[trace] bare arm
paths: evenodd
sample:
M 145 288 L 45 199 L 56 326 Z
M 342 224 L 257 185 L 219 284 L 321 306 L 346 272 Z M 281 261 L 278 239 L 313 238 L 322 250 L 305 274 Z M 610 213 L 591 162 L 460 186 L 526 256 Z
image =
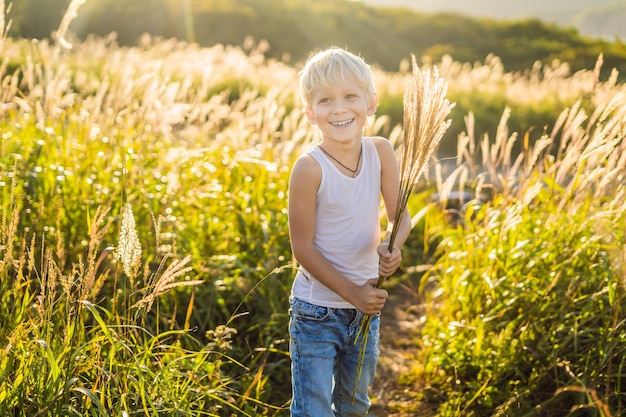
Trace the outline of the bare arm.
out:
M 289 224 L 290 236 L 293 253 L 297 261 L 319 281 L 365 314 L 374 314 L 380 311 L 387 297 L 387 292 L 376 288 L 376 278 L 361 286 L 351 281 L 339 272 L 322 254 L 316 247 L 314 243 L 316 226 L 316 200 L 317 192 L 321 179 L 321 169 L 316 161 L 310 156 L 303 156 L 297 160 L 292 170 L 290 179 L 288 203 L 289 211 Z

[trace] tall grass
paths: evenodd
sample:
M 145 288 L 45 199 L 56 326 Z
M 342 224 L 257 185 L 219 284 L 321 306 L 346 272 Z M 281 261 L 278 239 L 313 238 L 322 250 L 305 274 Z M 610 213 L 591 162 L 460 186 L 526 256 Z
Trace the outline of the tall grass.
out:
M 505 115 L 494 141 L 485 136 L 478 144 L 471 135 L 459 140 L 459 168 L 447 179 L 474 178 L 456 185 L 493 196 L 486 205 L 468 204 L 460 225 L 440 233 L 438 260 L 422 282 L 431 306 L 422 331 L 422 352 L 408 380 L 418 380 L 429 386 L 424 398 L 436 405 L 438 416 L 617 416 L 625 413 L 624 380 L 626 283 L 624 272 L 626 217 L 624 174 L 626 170 L 626 102 L 621 90 L 598 104 L 590 116 L 578 104 L 563 112 L 550 133 L 534 144 L 523 143 L 524 152 L 516 157 L 510 151 L 516 136 L 507 132 Z
M 290 108 L 289 92 L 271 87 L 271 78 L 259 76 L 259 68 L 279 78 L 287 71 L 236 49 L 195 50 L 192 46 L 163 41 L 128 50 L 119 49 L 109 40 L 94 40 L 89 44 L 75 44 L 71 52 L 43 42 L 7 43 L 13 57 L 26 57 L 16 72 L 3 75 L 1 171 L 3 223 L 2 266 L 2 309 L 0 415 L 117 415 L 139 413 L 150 415 L 273 415 L 288 401 L 285 342 L 286 312 L 284 303 L 289 285 L 291 258 L 287 239 L 285 193 L 290 157 L 310 136 L 299 132 L 306 121 Z M 276 383 L 268 383 L 269 375 L 274 375 Z
M 3 39 L 0 60 L 0 303 L 0 415 L 30 416 L 37 415 L 285 415 L 290 390 L 287 345 L 287 302 L 294 264 L 289 247 L 286 216 L 286 193 L 290 164 L 316 137 L 296 103 L 297 69 L 263 59 L 261 46 L 204 48 L 172 40 L 144 38 L 136 48 L 119 48 L 112 37 L 71 44 L 71 49 L 41 41 Z M 504 396 L 513 404 L 556 404 L 562 409 L 572 396 L 578 405 L 617 415 L 623 408 L 616 376 L 622 374 L 622 335 L 624 207 L 623 173 L 624 163 L 622 86 L 595 78 L 593 70 L 573 75 L 538 67 L 525 74 L 503 74 L 493 62 L 469 67 L 446 61 L 439 68 L 456 102 L 455 90 L 470 95 L 489 86 L 495 97 L 522 86 L 536 97 L 547 97 L 557 88 L 567 101 L 582 95 L 581 106 L 572 106 L 537 143 L 518 141 L 523 152 L 517 160 L 505 116 L 495 137 L 474 138 L 473 115 L 467 114 L 466 134 L 460 138 L 458 165 L 429 174 L 416 201 L 410 202 L 420 233 L 407 242 L 406 272 L 425 259 L 435 265 L 423 284 L 434 295 L 440 324 L 426 319 L 422 350 L 428 362 L 410 378 L 424 378 L 441 392 L 441 415 L 504 412 Z M 437 183 L 440 192 L 460 187 L 493 197 L 484 207 L 466 211 L 462 228 L 439 221 L 435 204 L 424 218 L 421 203 Z M 405 86 L 408 74 L 375 72 L 382 102 L 393 102 L 400 85 Z M 368 133 L 383 134 L 398 145 L 401 130 L 392 117 L 382 114 L 368 126 Z M 526 366 L 515 344 L 535 360 Z M 473 339 L 471 359 L 463 343 Z M 590 104 L 599 111 L 583 118 Z

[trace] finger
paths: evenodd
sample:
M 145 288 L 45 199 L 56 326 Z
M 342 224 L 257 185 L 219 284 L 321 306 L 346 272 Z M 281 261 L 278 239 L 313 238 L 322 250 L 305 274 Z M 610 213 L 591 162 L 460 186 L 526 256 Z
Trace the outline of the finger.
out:
M 384 277 L 389 277 L 391 274 L 395 269 L 396 268 L 385 266 L 386 265 L 381 265 L 379 268 L 379 274 Z
M 389 248 L 385 246 L 380 246 L 377 248 L 377 252 L 380 257 L 382 257 L 387 258 L 391 256 L 394 248 L 391 249 L 393 250 L 389 250 Z

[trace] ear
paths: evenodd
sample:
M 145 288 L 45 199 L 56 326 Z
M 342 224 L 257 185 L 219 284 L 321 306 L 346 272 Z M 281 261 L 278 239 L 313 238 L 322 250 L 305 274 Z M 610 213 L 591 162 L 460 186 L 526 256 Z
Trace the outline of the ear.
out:
M 375 114 L 378 104 L 378 97 L 377 93 L 374 93 L 370 98 L 368 104 L 368 109 L 367 113 L 369 117 Z
M 307 106 L 304 110 L 306 116 L 309 121 L 312 125 L 316 125 L 316 120 L 314 112 L 312 111 L 310 107 Z

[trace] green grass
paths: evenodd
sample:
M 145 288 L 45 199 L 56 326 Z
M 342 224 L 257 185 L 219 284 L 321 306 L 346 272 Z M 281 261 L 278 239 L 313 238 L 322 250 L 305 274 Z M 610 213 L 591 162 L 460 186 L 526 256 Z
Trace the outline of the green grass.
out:
M 110 41 L 94 39 L 64 51 L 45 42 L 5 41 L 5 57 L 23 57 L 16 73 L 1 72 L 0 135 L 0 414 L 17 416 L 128 415 L 283 416 L 290 397 L 287 302 L 294 270 L 287 229 L 287 185 L 291 163 L 316 137 L 298 106 L 296 69 L 230 47 L 199 48 L 170 41 L 155 41 L 136 48 L 119 48 Z M 417 224 L 406 247 L 402 269 L 390 283 L 390 292 L 419 278 L 429 308 L 424 329 L 416 337 L 421 362 L 402 381 L 423 391 L 442 416 L 532 415 L 580 415 L 619 415 L 623 412 L 624 202 L 623 86 L 587 71 L 571 76 L 556 72 L 546 79 L 509 76 L 492 64 L 470 68 L 450 62 L 440 73 L 449 80 L 451 93 L 470 95 L 468 110 L 488 96 L 512 105 L 511 116 L 522 117 L 519 105 L 538 110 L 552 104 L 543 100 L 557 89 L 562 93 L 559 103 L 571 107 L 546 130 L 551 135 L 535 142 L 508 128 L 508 115 L 484 137 L 466 113 L 467 133 L 461 134 L 458 159 L 449 170 L 448 160 L 435 165 L 408 204 Z M 490 196 L 489 202 L 461 212 L 461 223 L 449 222 L 429 195 L 460 187 Z M 381 99 L 395 100 L 388 109 L 398 109 L 406 74 L 375 71 Z M 380 113 L 367 132 L 384 134 L 397 146 L 402 133 L 393 118 Z M 509 95 L 522 89 L 530 93 L 515 100 Z M 480 89 L 493 88 L 481 97 Z
M 617 105 L 623 98 L 618 95 L 617 100 L 598 107 L 598 118 L 583 119 L 584 112 L 571 109 L 572 117 L 561 128 L 571 141 L 556 160 L 539 142 L 520 156 L 520 168 L 506 170 L 497 163 L 487 167 L 486 176 L 497 173 L 488 183 L 501 185 L 496 196 L 482 206 L 469 206 L 458 228 L 443 229 L 438 260 L 422 283 L 430 308 L 421 336 L 421 351 L 413 371 L 404 376 L 408 382 L 422 381 L 428 387 L 424 392 L 424 400 L 438 404 L 439 416 L 616 416 L 624 413 L 625 307 L 626 206 L 624 202 L 623 158 L 615 156 L 623 151 L 623 108 Z M 483 143 L 484 155 L 496 150 Z M 493 147 L 507 147 L 506 141 Z M 534 161 L 530 167 L 523 162 Z

